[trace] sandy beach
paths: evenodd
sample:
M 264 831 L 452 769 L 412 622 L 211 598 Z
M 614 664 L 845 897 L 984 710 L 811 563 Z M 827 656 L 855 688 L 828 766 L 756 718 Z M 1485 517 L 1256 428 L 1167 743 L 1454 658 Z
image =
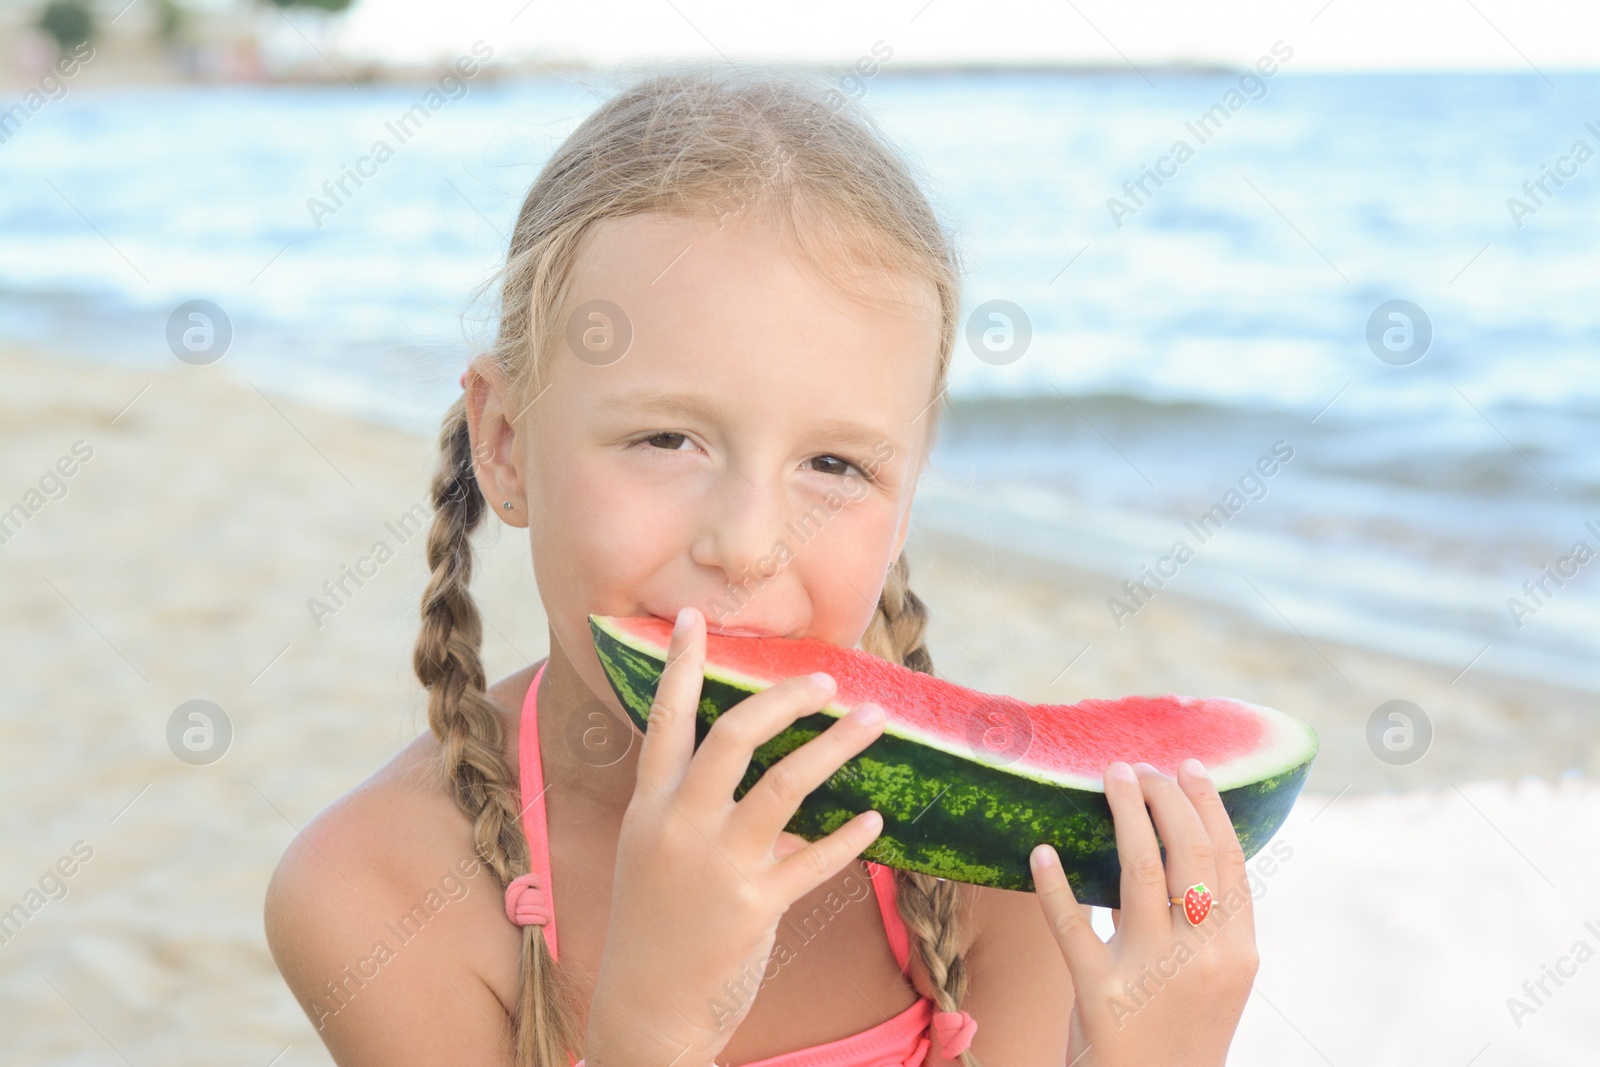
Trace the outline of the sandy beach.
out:
M 422 695 L 411 671 L 433 442 L 266 393 L 219 365 L 139 371 L 0 350 L 0 512 L 22 503 L 28 515 L 1 542 L 0 689 L 0 911 L 22 903 L 28 919 L 0 937 L 0 1027 L 9 1063 L 330 1064 L 331 1060 L 274 968 L 261 928 L 267 877 L 295 830 L 425 728 Z M 1316 727 L 1323 746 L 1271 865 L 1256 860 L 1261 970 L 1229 1062 L 1241 1065 L 1511 1065 L 1591 1062 L 1600 1046 L 1600 854 L 1600 710 L 1593 695 L 1450 669 L 1273 630 L 1170 592 L 1118 632 L 1108 625 L 1101 576 L 1036 563 L 914 522 L 908 550 L 915 589 L 932 607 L 931 649 L 940 675 L 977 688 L 1050 703 L 1139 692 L 1225 695 L 1282 708 Z M 548 638 L 525 542 L 494 523 L 480 543 L 477 595 L 489 621 L 485 664 L 496 678 L 543 656 Z M 1368 717 L 1392 699 L 1425 708 L 1434 734 L 1426 755 L 1402 767 L 1381 761 L 1367 742 Z M 190 763 L 175 757 L 167 736 L 176 709 L 196 699 L 221 707 L 232 733 L 221 759 Z M 306 603 L 382 540 L 393 554 L 337 610 L 314 617 Z

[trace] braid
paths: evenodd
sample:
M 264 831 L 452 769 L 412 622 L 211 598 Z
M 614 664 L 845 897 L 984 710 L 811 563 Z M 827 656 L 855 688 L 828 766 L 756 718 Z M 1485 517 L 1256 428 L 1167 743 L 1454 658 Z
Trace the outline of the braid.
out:
M 935 990 L 939 1011 L 959 1011 L 969 982 L 966 964 L 960 950 L 961 921 L 957 882 L 917 872 L 895 869 L 897 907 L 910 932 L 915 936 L 919 952 Z M 865 651 L 923 673 L 933 675 L 932 661 L 924 640 L 928 616 L 925 603 L 909 588 L 909 566 L 903 551 L 889 572 L 874 615 L 860 643 Z M 959 1056 L 964 1067 L 978 1067 L 978 1062 L 969 1049 Z
M 435 510 L 426 549 L 431 576 L 421 603 L 422 623 L 413 658 L 414 671 L 428 691 L 428 722 L 439 742 L 441 762 L 457 804 L 472 822 L 475 853 L 493 871 L 503 888 L 530 868 L 531 860 L 520 820 L 520 794 L 515 776 L 509 773 L 502 756 L 505 735 L 498 710 L 488 696 L 480 651 L 483 623 L 470 591 L 473 555 L 470 537 L 487 509 L 476 481 L 464 397 L 447 411 L 439 439 L 441 461 L 430 488 Z M 551 956 L 540 925 L 523 927 L 515 1051 L 516 1067 L 569 1067 L 565 1052 L 580 1045 L 570 993 Z

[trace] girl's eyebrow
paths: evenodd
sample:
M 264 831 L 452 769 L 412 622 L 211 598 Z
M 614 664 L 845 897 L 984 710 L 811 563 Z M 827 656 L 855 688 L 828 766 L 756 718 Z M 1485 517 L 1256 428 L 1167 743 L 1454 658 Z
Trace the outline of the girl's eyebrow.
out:
M 700 394 L 675 392 L 665 393 L 653 386 L 633 389 L 604 399 L 603 405 L 643 414 L 668 414 L 711 422 L 723 421 L 724 411 L 716 402 Z M 881 430 L 860 422 L 844 419 L 824 419 L 813 423 L 809 429 L 816 436 L 866 449 L 873 449 L 882 442 L 895 450 L 895 440 Z
M 603 404 L 642 414 L 676 414 L 686 418 L 696 418 L 706 421 L 720 421 L 724 413 L 716 403 L 700 394 L 678 393 L 667 394 L 652 385 L 634 389 L 605 398 Z

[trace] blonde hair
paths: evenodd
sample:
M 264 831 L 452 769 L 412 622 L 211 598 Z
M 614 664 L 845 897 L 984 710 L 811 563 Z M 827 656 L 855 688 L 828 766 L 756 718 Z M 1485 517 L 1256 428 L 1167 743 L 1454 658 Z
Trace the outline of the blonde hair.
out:
M 958 327 L 962 268 L 956 250 L 908 167 L 868 117 L 819 79 L 790 72 L 660 71 L 635 82 L 603 104 L 569 135 L 542 169 L 521 206 L 502 272 L 498 335 L 488 350 L 515 396 L 529 397 L 565 336 L 561 315 L 565 289 L 586 234 L 598 221 L 650 212 L 719 218 L 757 210 L 783 224 L 821 274 L 842 286 L 841 265 L 924 280 L 937 296 L 940 317 L 935 389 L 924 446 L 933 446 Z M 481 618 L 470 593 L 473 534 L 487 510 L 475 477 L 463 397 L 446 412 L 439 439 L 440 463 L 431 486 L 435 512 L 426 547 L 431 576 L 421 606 L 422 624 L 414 655 L 415 672 L 428 691 L 428 716 L 456 802 L 472 822 L 475 849 L 503 886 L 529 870 L 530 857 L 519 819 L 518 783 L 502 762 L 503 724 L 485 690 Z M 581 1056 L 572 985 L 550 955 L 541 925 L 523 927 L 519 1004 L 515 1020 L 516 1067 L 568 1067 L 567 1052 Z M 937 993 L 937 1011 L 957 1011 L 967 988 L 956 883 L 897 869 L 898 905 Z M 925 604 L 909 589 L 909 566 L 903 553 L 890 569 L 861 648 L 930 675 Z

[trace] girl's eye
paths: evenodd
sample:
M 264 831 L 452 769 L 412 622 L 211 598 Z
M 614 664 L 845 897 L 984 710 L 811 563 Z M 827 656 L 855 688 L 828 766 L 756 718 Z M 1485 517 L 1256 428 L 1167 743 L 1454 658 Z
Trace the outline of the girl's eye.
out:
M 688 440 L 685 434 L 672 432 L 662 432 L 643 438 L 635 443 L 648 444 L 666 439 L 675 439 L 680 442 Z M 673 445 L 660 450 L 673 451 L 681 450 L 680 445 Z
M 856 465 L 837 456 L 829 455 L 816 457 L 812 462 L 827 461 L 834 465 L 823 472 L 846 476 L 851 471 L 865 475 Z

